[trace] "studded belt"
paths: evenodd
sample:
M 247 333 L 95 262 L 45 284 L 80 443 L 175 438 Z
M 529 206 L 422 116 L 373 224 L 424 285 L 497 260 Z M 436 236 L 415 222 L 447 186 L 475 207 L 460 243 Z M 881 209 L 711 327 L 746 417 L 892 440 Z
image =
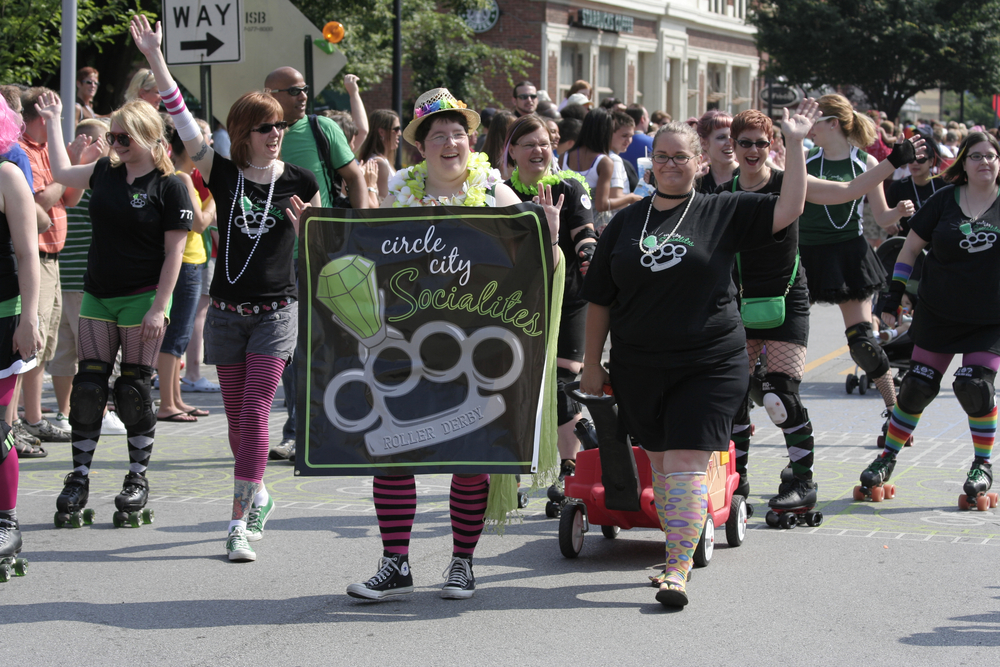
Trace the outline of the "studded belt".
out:
M 254 315 L 284 309 L 298 300 L 293 297 L 282 297 L 282 298 L 270 301 L 262 302 L 253 302 L 249 301 L 240 303 L 231 302 L 212 298 L 211 303 L 212 307 L 224 311 L 237 313 L 245 317 Z

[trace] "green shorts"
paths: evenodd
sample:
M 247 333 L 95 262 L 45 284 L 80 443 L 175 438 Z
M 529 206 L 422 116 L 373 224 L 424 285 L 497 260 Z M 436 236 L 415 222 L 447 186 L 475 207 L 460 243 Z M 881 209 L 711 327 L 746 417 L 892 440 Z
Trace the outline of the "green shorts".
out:
M 80 314 L 81 318 L 105 321 L 115 323 L 120 327 L 129 327 L 140 326 L 145 316 L 152 306 L 157 294 L 156 289 L 136 294 L 102 299 L 85 292 L 82 299 Z M 171 297 L 168 301 L 165 313 L 165 319 L 169 320 Z

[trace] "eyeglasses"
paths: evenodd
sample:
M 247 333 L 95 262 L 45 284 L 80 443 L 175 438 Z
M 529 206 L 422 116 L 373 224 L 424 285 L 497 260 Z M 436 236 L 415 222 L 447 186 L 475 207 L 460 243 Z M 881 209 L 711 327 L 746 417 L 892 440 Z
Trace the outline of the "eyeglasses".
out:
M 520 94 L 515 97 L 519 100 L 523 100 L 522 101 L 530 99 L 534 100 L 538 98 L 538 94 Z
M 514 144 L 520 147 L 524 148 L 529 151 L 534 151 L 537 147 L 543 151 L 549 150 L 552 144 L 548 143 L 527 143 L 523 144 Z
M 992 163 L 998 159 L 998 155 L 995 153 L 979 154 L 981 153 L 972 153 L 967 156 L 968 159 L 974 162 L 979 162 L 985 159 L 987 163 Z
M 436 146 L 442 146 L 450 140 L 457 144 L 468 140 L 468 133 L 457 132 L 449 135 L 438 134 L 428 138 L 428 142 Z
M 129 134 L 125 133 L 118 133 L 106 132 L 105 138 L 109 145 L 112 146 L 117 142 L 122 148 L 128 148 L 131 142 L 131 138 Z
M 678 166 L 682 166 L 686 164 L 695 157 L 692 156 L 682 155 L 671 156 L 664 154 L 654 154 L 651 159 L 658 164 L 665 164 L 671 161 Z
M 392 128 L 391 127 L 391 131 L 395 133 L 401 132 L 402 130 L 401 126 L 397 126 Z
M 748 149 L 754 146 L 761 150 L 767 148 L 771 145 L 770 141 L 763 140 L 759 140 L 755 142 L 743 139 L 741 139 L 736 142 L 741 148 Z
M 269 134 L 273 129 L 277 129 L 279 131 L 284 131 L 290 125 L 285 121 L 280 121 L 273 123 L 264 123 L 252 130 L 252 131 L 264 134 Z
M 269 89 L 265 91 L 269 93 L 286 92 L 292 97 L 296 97 L 304 93 L 308 94 L 309 90 L 309 84 L 302 86 L 294 86 L 284 89 Z

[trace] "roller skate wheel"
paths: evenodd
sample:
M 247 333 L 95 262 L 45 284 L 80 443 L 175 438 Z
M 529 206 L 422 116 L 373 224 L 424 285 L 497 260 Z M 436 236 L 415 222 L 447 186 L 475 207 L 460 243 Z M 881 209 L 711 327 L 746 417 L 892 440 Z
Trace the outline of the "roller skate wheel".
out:
M 797 524 L 796 516 L 791 513 L 785 513 L 780 516 L 779 520 L 779 524 L 780 528 L 785 529 L 790 529 L 794 528 Z
M 150 524 L 154 522 L 155 518 L 155 514 L 154 510 L 150 509 L 144 509 L 141 514 L 142 518 L 144 524 Z M 524 507 L 527 503 L 525 502 Z
M 128 514 L 128 524 L 133 528 L 138 528 L 141 524 L 141 516 L 139 512 L 132 512 Z
M 808 525 L 812 527 L 817 527 L 821 525 L 823 521 L 823 516 L 822 512 L 812 512 L 809 518 Z
M 56 528 L 61 528 L 65 526 L 66 520 L 65 515 L 57 511 L 54 516 L 54 524 Z
M 997 507 L 998 503 L 998 500 L 1000 500 L 1000 496 L 995 492 L 991 492 L 986 494 L 990 501 L 990 507 L 993 508 Z
M 773 528 L 778 527 L 779 523 L 779 515 L 772 511 L 768 511 L 765 516 L 765 521 L 768 526 Z
M 78 511 L 71 514 L 69 523 L 71 528 L 80 528 L 84 525 L 83 512 Z
M 0 564 L 0 583 L 5 583 L 9 581 L 12 577 L 13 572 L 11 566 L 5 563 Z
M 958 505 L 960 510 L 970 510 L 971 508 L 968 497 L 964 494 L 959 497 L 958 501 Z
M 885 437 L 884 435 L 880 435 L 877 439 L 876 444 L 876 448 L 879 449 L 884 449 L 885 445 Z
M 883 485 L 884 491 L 884 499 L 893 499 L 895 496 L 895 486 L 891 484 Z
M 990 507 L 990 500 L 985 495 L 981 495 L 976 498 L 976 507 L 978 511 L 987 511 Z
M 866 495 L 862 486 L 855 486 L 853 490 L 853 499 L 856 501 L 861 501 L 865 499 Z
M 876 486 L 871 489 L 871 498 L 873 502 L 880 502 L 884 500 L 885 496 L 885 487 L 881 486 Z
M 82 514 L 83 518 L 84 525 L 93 525 L 96 515 L 96 511 L 93 509 L 85 509 Z
M 23 558 L 17 558 L 14 563 L 14 572 L 16 576 L 26 576 L 28 568 L 28 560 Z
M 119 511 L 115 511 L 112 517 L 113 526 L 117 528 L 121 528 L 126 525 L 127 515 Z

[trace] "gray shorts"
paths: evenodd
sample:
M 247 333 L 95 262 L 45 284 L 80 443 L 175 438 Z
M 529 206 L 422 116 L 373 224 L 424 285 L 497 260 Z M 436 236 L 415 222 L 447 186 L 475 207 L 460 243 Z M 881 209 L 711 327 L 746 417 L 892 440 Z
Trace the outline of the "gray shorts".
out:
M 298 325 L 298 302 L 279 310 L 246 316 L 209 306 L 204 333 L 205 355 L 204 363 L 212 365 L 230 365 L 243 363 L 249 353 L 265 355 L 283 359 L 287 362 L 292 358 L 297 343 Z

